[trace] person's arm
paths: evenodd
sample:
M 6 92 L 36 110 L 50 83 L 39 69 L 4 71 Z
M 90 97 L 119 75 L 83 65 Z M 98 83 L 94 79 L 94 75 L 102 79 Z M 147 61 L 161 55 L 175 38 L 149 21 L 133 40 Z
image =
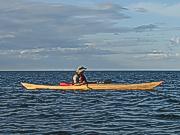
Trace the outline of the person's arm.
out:
M 79 83 L 78 78 L 79 77 L 75 74 L 73 77 L 73 84 L 75 84 Z

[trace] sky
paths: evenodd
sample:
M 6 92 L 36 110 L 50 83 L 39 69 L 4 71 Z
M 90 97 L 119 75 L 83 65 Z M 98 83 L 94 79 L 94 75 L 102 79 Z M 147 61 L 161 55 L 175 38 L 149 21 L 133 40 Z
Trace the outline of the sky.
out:
M 80 65 L 86 66 L 89 70 L 180 70 L 180 1 L 178 0 L 93 0 L 10 0 L 0 0 L 0 7 L 0 71 L 9 70 L 73 70 Z

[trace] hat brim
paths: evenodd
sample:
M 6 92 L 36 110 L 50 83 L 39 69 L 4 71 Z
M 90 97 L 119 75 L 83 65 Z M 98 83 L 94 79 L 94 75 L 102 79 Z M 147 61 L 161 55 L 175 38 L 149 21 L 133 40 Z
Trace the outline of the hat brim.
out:
M 80 70 L 86 70 L 88 68 L 82 67 L 80 68 L 78 69 Z
M 82 72 L 86 70 L 85 68 L 78 70 L 77 72 L 81 73 Z

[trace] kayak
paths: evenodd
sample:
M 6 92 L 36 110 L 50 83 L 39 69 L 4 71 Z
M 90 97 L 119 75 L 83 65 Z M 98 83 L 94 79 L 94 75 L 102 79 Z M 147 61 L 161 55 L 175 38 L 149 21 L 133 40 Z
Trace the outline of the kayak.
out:
M 76 85 L 63 86 L 55 85 L 45 85 L 37 84 L 25 83 L 21 83 L 22 86 L 28 90 L 41 90 L 45 89 L 50 90 L 152 90 L 156 87 L 162 84 L 163 81 L 158 81 L 160 82 L 151 82 L 135 84 L 120 84 L 116 83 L 112 84 L 98 84 L 96 83 L 92 84 Z

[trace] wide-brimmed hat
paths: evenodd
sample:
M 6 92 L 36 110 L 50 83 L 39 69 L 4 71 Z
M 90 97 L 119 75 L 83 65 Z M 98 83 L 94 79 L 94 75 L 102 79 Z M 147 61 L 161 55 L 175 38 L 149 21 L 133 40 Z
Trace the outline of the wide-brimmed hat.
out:
M 80 73 L 86 70 L 88 68 L 82 67 L 84 66 L 79 66 L 76 71 L 78 73 Z

